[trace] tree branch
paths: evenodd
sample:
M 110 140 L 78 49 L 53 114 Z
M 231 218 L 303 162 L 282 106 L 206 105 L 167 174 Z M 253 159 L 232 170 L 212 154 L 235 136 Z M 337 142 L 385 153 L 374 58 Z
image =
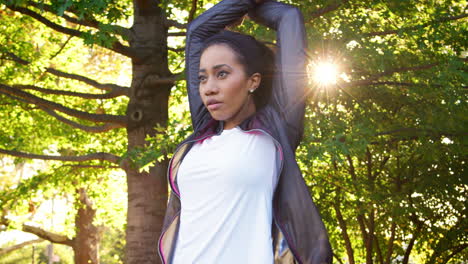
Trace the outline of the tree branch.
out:
M 44 17 L 33 11 L 29 9 L 22 7 L 10 5 L 7 5 L 8 8 L 12 10 L 31 17 L 42 23 L 47 26 L 55 30 L 65 34 L 75 36 L 80 38 L 83 33 L 83 32 L 76 30 L 64 27 L 60 25 L 54 23 Z
M 169 83 L 171 84 L 177 81 L 183 80 L 184 76 L 185 76 L 183 72 L 182 73 L 178 73 L 174 74 L 170 77 L 164 78 L 160 78 L 159 80 L 155 80 L 154 79 L 153 84 L 165 84 Z
M 379 241 L 377 237 L 374 232 L 373 239 L 373 240 L 376 250 L 377 254 L 377 258 L 378 258 L 380 264 L 384 264 L 383 256 L 380 245 Z
M 406 31 L 410 31 L 419 28 L 426 27 L 432 24 L 439 23 L 461 19 L 462 19 L 468 16 L 468 14 L 462 14 L 460 15 L 447 17 L 439 18 L 429 22 L 414 26 L 403 28 L 396 30 L 389 30 L 377 32 L 372 32 L 364 33 L 363 32 L 362 37 L 385 36 L 386 35 L 397 34 L 400 32 Z
M 126 127 L 125 126 L 121 124 L 109 123 L 106 124 L 101 126 L 86 126 L 73 121 L 66 118 L 60 115 L 59 115 L 54 111 L 49 109 L 43 108 L 42 109 L 50 115 L 54 117 L 58 120 L 66 124 L 84 131 L 94 133 L 99 133 L 106 132 L 113 129 Z
M 376 133 L 375 136 L 390 135 L 400 133 L 404 133 L 405 135 L 409 133 L 415 133 L 413 132 L 420 133 L 424 133 L 428 135 L 445 136 L 464 136 L 468 135 L 468 132 L 460 132 L 458 133 L 456 132 L 438 131 L 430 129 L 414 128 L 400 128 L 398 129 L 397 129 L 381 132 Z
M 360 213 L 357 217 L 357 218 L 361 232 L 362 235 L 364 248 L 368 249 L 367 248 L 366 246 L 368 243 L 368 234 L 366 230 L 365 221 L 365 217 L 363 213 Z
M 406 249 L 405 248 L 404 257 L 402 263 L 404 264 L 408 264 L 409 260 L 409 257 L 414 245 L 416 238 L 416 234 L 413 234 L 413 236 L 410 240 Z
M 181 52 L 185 50 L 185 47 L 176 48 L 168 47 L 168 50 L 176 52 Z
M 415 66 L 407 67 L 396 68 L 388 70 L 385 71 L 380 73 L 369 76 L 370 77 L 366 79 L 368 80 L 373 80 L 377 79 L 381 77 L 392 75 L 395 73 L 400 72 L 416 71 L 429 69 L 437 66 L 441 64 L 441 63 L 436 62 L 438 63 L 432 63 L 424 65 Z
M 28 241 L 15 245 L 5 248 L 1 248 L 0 251 L 0 255 L 4 255 L 16 250 L 20 249 L 31 244 L 39 243 L 44 241 L 44 239 L 34 239 L 36 240 L 32 240 Z
M 372 155 L 370 151 L 369 147 L 366 147 L 366 154 L 367 162 L 366 160 L 367 176 L 368 180 L 373 184 L 372 170 L 373 166 Z
M 468 247 L 468 244 L 461 244 L 453 249 L 451 253 L 446 257 L 444 258 L 442 263 L 446 263 L 452 258 L 456 255 L 461 252 Z
M 105 153 L 101 152 L 95 153 L 79 156 L 65 156 L 45 155 L 41 155 L 22 152 L 18 151 L 8 150 L 0 148 L 0 154 L 4 154 L 16 157 L 23 158 L 31 159 L 50 160 L 64 161 L 77 162 L 82 162 L 96 160 L 107 161 L 112 163 L 119 164 L 120 162 L 120 157 L 109 153 Z
M 76 168 L 91 168 L 108 169 L 119 169 L 122 167 L 120 166 L 113 166 L 95 165 L 88 165 L 84 164 L 76 165 L 70 165 L 66 164 L 62 166 L 64 166 Z
M 341 264 L 345 264 L 343 262 L 338 255 L 334 252 L 332 253 L 334 258 Z
M 22 227 L 22 231 L 25 232 L 31 233 L 43 239 L 48 240 L 54 243 L 67 245 L 73 247 L 73 243 L 74 243 L 73 239 L 70 239 L 66 236 L 47 231 L 41 228 L 34 226 L 29 225 L 27 224 L 23 224 Z M 0 224 L 7 226 L 9 225 L 10 220 L 6 218 L 6 217 L 2 215 L 0 219 Z
M 349 264 L 354 264 L 355 262 L 354 258 L 354 254 L 350 238 L 348 234 L 346 221 L 345 221 L 341 212 L 340 205 L 338 201 L 338 197 L 336 197 L 336 203 L 333 204 L 336 214 L 341 231 L 341 233 L 345 243 L 345 246 L 348 257 Z
M 103 84 L 89 78 L 80 75 L 67 73 L 54 68 L 48 67 L 45 71 L 56 76 L 80 81 L 92 86 L 98 89 L 108 91 L 118 96 L 122 95 L 129 96 L 129 88 L 121 86 L 114 84 Z M 28 65 L 31 63 L 23 59 L 10 52 L 3 53 L 14 61 L 22 65 Z M 6 56 L 2 56 L 3 59 Z
M 384 156 L 384 157 L 380 163 L 380 165 L 377 171 L 374 173 L 373 177 L 374 179 L 378 177 L 381 173 L 382 172 L 385 165 L 388 161 L 390 158 L 390 156 Z
M 391 258 L 393 251 L 394 242 L 396 226 L 396 223 L 394 219 L 392 219 L 391 230 L 390 239 L 389 237 L 387 248 L 386 256 L 384 264 L 390 264 L 391 262 Z
M 192 0 L 191 8 L 189 13 L 188 22 L 190 23 L 194 18 L 195 14 L 197 10 L 197 4 L 198 0 Z
M 183 79 L 184 75 L 183 71 L 182 73 L 173 74 L 172 76 L 168 77 L 162 77 L 162 78 L 158 75 L 154 74 L 150 74 L 144 77 L 140 83 L 139 85 L 154 86 L 162 84 L 172 84 L 177 81 Z
M 423 226 L 423 222 L 418 220 L 415 214 L 413 212 L 412 214 L 409 218 L 409 220 L 413 222 L 416 226 L 416 228 L 415 232 L 412 233 L 412 236 L 404 253 L 404 257 L 402 261 L 402 264 L 408 264 L 410 255 L 415 243 L 416 239 L 416 238 L 419 234 L 419 233 Z M 412 202 L 409 203 L 412 204 Z
M 104 94 L 96 94 L 82 93 L 67 91 L 62 90 L 48 89 L 42 88 L 32 85 L 14 85 L 11 87 L 23 90 L 33 90 L 48 94 L 60 95 L 71 96 L 88 99 L 109 99 L 117 97 L 122 95 L 123 94 L 118 94 L 114 92 L 112 92 Z
M 23 65 L 27 65 L 31 63 L 30 62 L 23 59 L 12 53 L 8 52 L 3 52 L 5 53 L 2 53 L 2 59 L 6 59 L 8 57 L 13 61 L 14 61 L 19 64 Z M 6 56 L 4 55 L 3 54 L 6 54 Z
M 185 36 L 186 34 L 186 32 L 168 32 L 168 36 Z
M 85 189 L 83 188 L 79 188 L 77 191 L 77 192 L 79 195 L 79 199 L 81 203 L 87 207 L 92 210 L 93 205 L 93 201 L 91 200 L 87 194 Z
M 98 82 L 87 77 L 75 74 L 66 73 L 49 67 L 50 68 L 46 68 L 46 72 L 50 73 L 57 76 L 80 81 L 92 86 L 98 89 L 113 92 L 118 95 L 123 95 L 128 96 L 129 94 L 129 89 L 130 88 L 121 86 L 114 84 L 106 84 L 98 83 Z
M 374 238 L 374 219 L 375 213 L 374 209 L 371 209 L 368 219 L 369 219 L 368 223 L 368 228 L 367 239 L 365 244 L 366 250 L 366 263 L 368 264 L 372 264 L 373 262 L 373 246 L 372 246 Z
M 117 34 L 127 39 L 130 37 L 130 30 L 127 28 L 116 25 L 106 24 L 104 24 L 96 20 L 88 18 L 86 19 L 79 19 L 72 17 L 71 17 L 66 14 L 64 14 L 60 16 L 68 21 L 72 23 L 89 27 L 92 27 L 98 29 L 103 25 L 110 28 Z M 57 15 L 57 11 L 50 5 L 45 4 L 41 3 L 41 4 L 31 1 L 28 1 L 27 4 L 36 8 L 41 9 L 42 9 L 55 15 Z M 69 11 L 71 10 L 66 10 Z
M 357 180 L 357 176 L 355 170 L 352 159 L 352 158 L 349 154 L 347 155 L 346 156 L 349 166 L 349 172 L 354 182 L 355 181 Z
M 403 86 L 409 87 L 414 86 L 427 86 L 442 87 L 442 85 L 438 84 L 424 84 L 412 83 L 402 82 L 384 81 L 378 82 L 371 79 L 369 80 L 364 80 L 354 81 L 347 83 L 344 84 L 345 87 L 363 86 L 380 85 L 384 85 Z
M 386 70 L 380 73 L 373 74 L 364 72 L 357 72 L 352 74 L 357 75 L 367 75 L 367 78 L 364 80 L 359 80 L 348 82 L 342 82 L 338 84 L 341 86 L 346 87 L 363 86 L 367 85 L 384 84 L 396 85 L 409 86 L 418 85 L 416 84 L 396 82 L 375 82 L 373 81 L 386 76 L 392 75 L 395 73 L 414 71 L 426 70 L 434 67 L 442 65 L 444 63 L 437 62 L 435 63 L 431 63 L 423 65 L 414 66 L 397 68 Z M 462 61 L 467 63 L 468 58 L 463 58 Z M 438 84 L 434 84 L 434 86 L 439 86 Z
M 113 123 L 121 125 L 126 125 L 127 121 L 125 116 L 114 115 L 100 114 L 94 114 L 69 108 L 57 103 L 53 102 L 43 99 L 31 94 L 0 83 L 0 91 L 10 95 L 16 96 L 21 98 L 27 101 L 40 107 L 46 108 L 59 111 L 71 116 L 90 121 L 96 122 Z
M 52 22 L 39 14 L 29 9 L 22 7 L 17 6 L 7 5 L 8 8 L 12 10 L 31 17 L 42 23 L 48 27 L 62 33 L 69 35 L 78 37 L 82 39 L 85 33 L 74 29 L 67 28 Z M 104 47 L 131 58 L 137 59 L 138 57 L 135 51 L 131 48 L 122 44 L 116 40 L 115 40 L 110 48 L 103 46 Z
M 464 216 L 466 212 L 466 207 L 464 212 L 459 216 L 455 224 L 443 233 L 443 235 L 440 239 L 435 245 L 436 246 L 431 246 L 432 250 L 432 253 L 427 263 L 446 263 L 454 256 L 463 250 L 468 246 L 468 243 L 462 243 L 465 242 L 462 237 L 464 233 L 460 233 L 460 230 L 464 230 L 466 226 L 466 221 Z M 413 219 L 417 219 L 415 216 Z M 422 222 L 416 222 L 419 224 Z
M 62 235 L 50 232 L 45 230 L 38 227 L 33 226 L 25 224 L 23 224 L 22 231 L 26 232 L 31 233 L 41 238 L 52 242 L 53 243 L 67 245 L 72 247 L 73 245 L 73 240 L 68 238 L 67 236 Z
M 179 22 L 174 20 L 166 19 L 165 21 L 165 25 L 167 28 L 172 27 L 174 27 L 180 29 L 185 29 L 187 28 L 187 24 L 179 23 Z
M 425 70 L 441 65 L 442 63 L 437 62 L 435 63 L 431 63 L 423 65 L 414 66 L 397 68 L 386 70 L 380 73 L 373 74 L 364 72 L 357 72 L 352 74 L 357 75 L 367 75 L 367 79 L 363 80 L 352 81 L 347 83 L 344 82 L 340 83 L 341 86 L 348 87 L 379 84 L 388 84 L 408 86 L 414 84 L 395 82 L 383 82 L 377 83 L 373 81 L 385 76 L 393 75 L 394 73 Z M 463 61 L 468 61 L 468 58 L 464 58 Z
M 58 51 L 49 58 L 49 60 L 52 60 L 60 54 L 69 42 L 73 37 L 74 36 L 68 36 L 67 40 L 63 43 Z
M 313 12 L 312 12 L 311 16 L 312 20 L 319 17 L 324 15 L 325 14 L 333 11 L 337 9 L 344 4 L 350 1 L 348 0 L 342 0 L 342 1 L 330 4 L 330 5 L 324 7 Z M 308 21 L 307 24 L 311 23 L 313 21 Z

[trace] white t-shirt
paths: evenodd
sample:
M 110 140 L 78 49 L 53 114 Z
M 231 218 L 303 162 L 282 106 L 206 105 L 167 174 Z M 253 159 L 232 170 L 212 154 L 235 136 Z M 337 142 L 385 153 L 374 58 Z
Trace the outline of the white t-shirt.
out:
M 271 235 L 272 215 L 272 198 L 277 176 L 276 149 L 274 142 L 269 136 L 261 133 L 247 133 L 236 127 L 229 130 L 224 130 L 220 135 L 211 137 L 201 142 L 195 144 L 187 154 L 179 168 L 177 178 L 181 199 L 181 205 L 180 226 L 174 256 L 174 264 L 210 264 L 219 263 L 228 264 L 233 263 L 272 264 L 274 260 Z

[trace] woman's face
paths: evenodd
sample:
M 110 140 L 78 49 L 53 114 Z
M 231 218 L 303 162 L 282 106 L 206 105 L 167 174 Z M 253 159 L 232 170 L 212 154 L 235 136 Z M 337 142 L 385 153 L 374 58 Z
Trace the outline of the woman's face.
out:
M 221 44 L 214 44 L 206 49 L 201 56 L 200 63 L 199 78 L 200 82 L 199 91 L 201 97 L 204 104 L 214 119 L 225 121 L 225 128 L 228 129 L 232 128 L 239 124 L 246 118 L 255 112 L 255 107 L 253 97 L 248 91 L 256 89 L 260 83 L 261 79 L 260 74 L 256 73 L 249 77 L 245 72 L 245 68 L 238 60 L 235 52 L 229 46 Z

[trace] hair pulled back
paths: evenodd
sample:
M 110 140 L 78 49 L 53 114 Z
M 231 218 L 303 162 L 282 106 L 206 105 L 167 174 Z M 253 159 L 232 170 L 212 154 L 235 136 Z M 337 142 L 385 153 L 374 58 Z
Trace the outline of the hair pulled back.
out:
M 201 53 L 202 53 L 209 47 L 217 44 L 226 45 L 233 50 L 239 63 L 244 66 L 245 72 L 249 77 L 255 73 L 259 73 L 261 76 L 261 82 L 259 86 L 253 93 L 254 102 L 257 110 L 262 108 L 269 102 L 272 91 L 273 78 L 275 71 L 274 53 L 271 49 L 251 36 L 235 32 L 225 30 L 205 40 Z

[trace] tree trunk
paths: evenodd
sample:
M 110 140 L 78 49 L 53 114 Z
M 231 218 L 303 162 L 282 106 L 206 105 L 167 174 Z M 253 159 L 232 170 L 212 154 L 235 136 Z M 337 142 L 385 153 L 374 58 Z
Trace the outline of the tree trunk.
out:
M 374 217 L 375 213 L 374 209 L 371 209 L 371 213 L 370 211 L 369 216 L 368 232 L 366 244 L 366 264 L 373 264 L 373 249 L 374 229 Z
M 74 260 L 75 264 L 99 264 L 99 249 L 100 235 L 97 227 L 93 223 L 96 211 L 92 206 L 92 202 L 88 198 L 85 190 L 82 188 L 78 190 L 82 207 L 78 209 L 78 211 L 75 219 L 76 229 L 76 235 L 73 240 Z
M 341 230 L 342 237 L 345 243 L 345 246 L 349 264 L 355 264 L 354 255 L 354 254 L 350 238 L 348 234 L 346 221 L 345 221 L 343 216 L 342 215 L 339 202 L 339 200 L 337 197 L 336 202 L 333 206 L 334 206 L 339 225 L 339 226 Z
M 128 137 L 128 151 L 145 145 L 145 137 L 154 136 L 156 132 L 154 128 L 157 124 L 166 128 L 168 117 L 168 101 L 170 89 L 173 84 L 163 84 L 156 82 L 160 78 L 170 76 L 167 57 L 167 29 L 164 24 L 165 12 L 158 6 L 160 1 L 146 0 L 134 0 L 134 23 L 132 27 L 133 36 L 130 42 L 130 46 L 142 54 L 145 59 L 132 61 L 133 73 L 130 95 L 130 100 L 127 111 L 128 125 L 127 129 Z M 127 174 L 128 196 L 128 205 L 126 239 L 126 264 L 149 264 L 160 263 L 157 251 L 157 243 L 160 233 L 167 202 L 167 184 L 166 175 L 167 161 L 159 162 L 147 172 L 141 172 L 131 164 L 124 165 Z
M 409 243 L 405 251 L 403 260 L 402 261 L 403 264 L 408 264 L 409 262 L 409 260 L 410 254 L 413 248 L 416 238 L 416 234 L 413 234 L 413 237 L 411 238 Z

